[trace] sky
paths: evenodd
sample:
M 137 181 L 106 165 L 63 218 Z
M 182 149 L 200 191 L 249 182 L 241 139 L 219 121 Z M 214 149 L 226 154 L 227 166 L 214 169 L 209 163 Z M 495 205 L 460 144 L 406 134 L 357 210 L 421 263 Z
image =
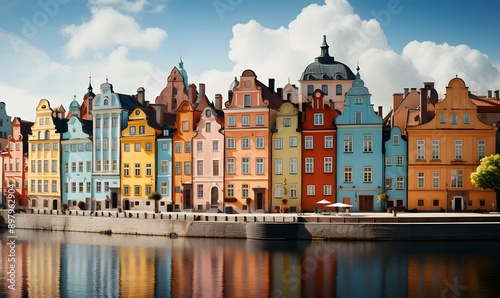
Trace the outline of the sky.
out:
M 172 69 L 182 59 L 191 84 L 205 83 L 208 99 L 213 100 L 215 94 L 220 93 L 227 99 L 228 85 L 246 69 L 253 69 L 261 82 L 267 83 L 269 78 L 275 78 L 277 88 L 289 82 L 297 85 L 304 68 L 318 56 L 324 34 L 327 38 L 331 55 L 354 70 L 359 62 L 361 76 L 372 95 L 372 104 L 384 106 L 384 115 L 391 108 L 392 94 L 403 92 L 403 88 L 421 88 L 424 82 L 435 81 L 437 91 L 443 96 L 447 83 L 456 76 L 461 77 L 472 92 L 483 96 L 489 90 L 500 90 L 500 50 L 499 29 L 496 19 L 491 16 L 500 6 L 497 1 L 393 0 L 158 0 L 1 0 L 0 5 L 0 101 L 6 102 L 7 114 L 34 122 L 36 106 L 41 98 L 48 99 L 53 109 L 62 104 L 67 109 L 74 96 L 81 103 L 91 76 L 95 94 L 99 92 L 99 85 L 108 79 L 117 93 L 134 94 L 140 86 L 146 89 L 146 99 L 152 102 L 165 86 L 167 77 Z

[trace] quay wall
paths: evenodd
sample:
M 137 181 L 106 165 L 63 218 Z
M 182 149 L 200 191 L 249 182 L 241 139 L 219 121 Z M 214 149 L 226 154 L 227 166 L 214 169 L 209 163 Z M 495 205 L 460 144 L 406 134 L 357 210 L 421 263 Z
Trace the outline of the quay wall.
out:
M 475 219 L 469 222 L 465 221 L 451 221 L 447 219 L 441 222 L 436 219 L 431 222 L 334 222 L 325 222 L 317 220 L 306 221 L 299 217 L 273 217 L 269 215 L 242 217 L 219 215 L 201 216 L 197 215 L 175 214 L 149 215 L 146 219 L 144 214 L 126 217 L 121 214 L 104 212 L 100 216 L 82 215 L 63 215 L 33 214 L 15 213 L 15 229 L 26 229 L 113 234 L 148 235 L 155 236 L 178 237 L 231 238 L 254 239 L 284 239 L 307 240 L 315 239 L 336 240 L 500 240 L 500 222 L 479 221 Z M 7 228 L 7 211 L 0 210 L 0 227 Z

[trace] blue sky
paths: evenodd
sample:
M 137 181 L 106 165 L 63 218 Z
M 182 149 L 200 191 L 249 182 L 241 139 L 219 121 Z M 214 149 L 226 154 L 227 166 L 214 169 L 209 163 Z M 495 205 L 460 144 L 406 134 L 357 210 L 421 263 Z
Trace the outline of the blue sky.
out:
M 148 100 L 153 101 L 165 85 L 166 77 L 181 55 L 191 83 L 206 83 L 208 96 L 212 99 L 215 93 L 227 94 L 227 89 L 233 78 L 248 68 L 254 69 L 261 81 L 266 82 L 269 77 L 274 77 L 279 87 L 289 82 L 296 83 L 303 70 L 318 54 L 323 35 L 327 35 L 331 55 L 355 69 L 359 60 L 363 79 L 372 94 L 372 102 L 376 105 L 384 105 L 386 112 L 390 107 L 393 93 L 401 92 L 404 87 L 421 87 L 424 81 L 435 81 L 439 92 L 443 93 L 449 80 L 457 75 L 463 78 L 472 91 L 485 94 L 487 89 L 500 89 L 498 25 L 490 13 L 498 10 L 499 4 L 493 1 L 369 0 L 319 0 L 211 0 L 205 1 L 183 0 L 43 0 L 32 1 L 3 0 L 0 5 L 0 64 L 3 70 L 0 76 L 0 101 L 7 102 L 7 110 L 10 115 L 33 121 L 36 105 L 41 98 L 48 98 L 53 108 L 62 104 L 67 107 L 75 94 L 79 102 L 86 89 L 90 73 L 95 90 L 108 77 L 118 93 L 134 94 L 139 86 L 145 87 Z

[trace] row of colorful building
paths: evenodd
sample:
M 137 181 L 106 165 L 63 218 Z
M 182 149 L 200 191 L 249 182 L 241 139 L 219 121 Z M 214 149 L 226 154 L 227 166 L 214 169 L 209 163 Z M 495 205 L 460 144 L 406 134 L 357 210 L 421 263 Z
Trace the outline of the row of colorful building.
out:
M 388 206 L 403 205 L 410 209 L 459 211 L 478 209 L 497 209 L 495 192 L 474 187 L 469 178 L 479 164 L 482 157 L 499 152 L 497 123 L 500 119 L 499 91 L 483 96 L 472 95 L 461 78 L 454 78 L 449 82 L 444 98 L 439 98 L 433 83 L 425 83 L 423 88 L 404 89 L 404 93 L 394 93 L 392 110 L 384 117 L 380 106 L 375 112 L 368 89 L 364 84 L 358 69 L 355 75 L 348 66 L 330 57 L 328 45 L 324 37 L 320 55 L 303 72 L 298 87 L 290 84 L 276 90 L 273 78 L 265 86 L 252 70 L 246 70 L 229 87 L 227 102 L 217 93 L 213 102 L 206 97 L 204 84 L 189 84 L 182 62 L 170 72 L 166 86 L 153 103 L 146 100 L 145 88 L 140 87 L 135 95 L 117 94 L 108 81 L 100 85 L 99 93 L 94 95 L 91 83 L 80 104 L 75 97 L 67 110 L 62 106 L 53 109 L 47 99 L 41 99 L 36 109 L 35 121 L 31 122 L 7 116 L 5 103 L 0 103 L 0 135 L 2 139 L 2 184 L 4 197 L 9 188 L 15 188 L 18 205 L 28 208 L 61 209 L 64 203 L 74 209 L 81 200 L 93 209 L 153 210 L 155 204 L 146 198 L 153 192 L 161 193 L 160 210 L 185 210 L 216 211 L 231 207 L 238 212 L 271 212 L 285 204 L 293 211 L 312 211 L 321 199 L 353 205 L 352 211 L 379 211 Z M 389 195 L 386 207 L 377 201 L 380 193 Z

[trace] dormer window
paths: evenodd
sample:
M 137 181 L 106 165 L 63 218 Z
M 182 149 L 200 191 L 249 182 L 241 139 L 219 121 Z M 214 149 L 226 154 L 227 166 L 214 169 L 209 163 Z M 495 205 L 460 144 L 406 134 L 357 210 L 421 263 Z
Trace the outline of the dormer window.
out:
M 211 117 L 211 110 L 209 109 L 208 108 L 205 112 L 205 116 L 207 117 Z
M 359 97 L 355 98 L 355 104 L 363 104 L 363 98 Z
M 103 105 L 105 105 L 105 106 L 109 105 L 109 99 L 106 95 L 106 97 L 104 97 Z

